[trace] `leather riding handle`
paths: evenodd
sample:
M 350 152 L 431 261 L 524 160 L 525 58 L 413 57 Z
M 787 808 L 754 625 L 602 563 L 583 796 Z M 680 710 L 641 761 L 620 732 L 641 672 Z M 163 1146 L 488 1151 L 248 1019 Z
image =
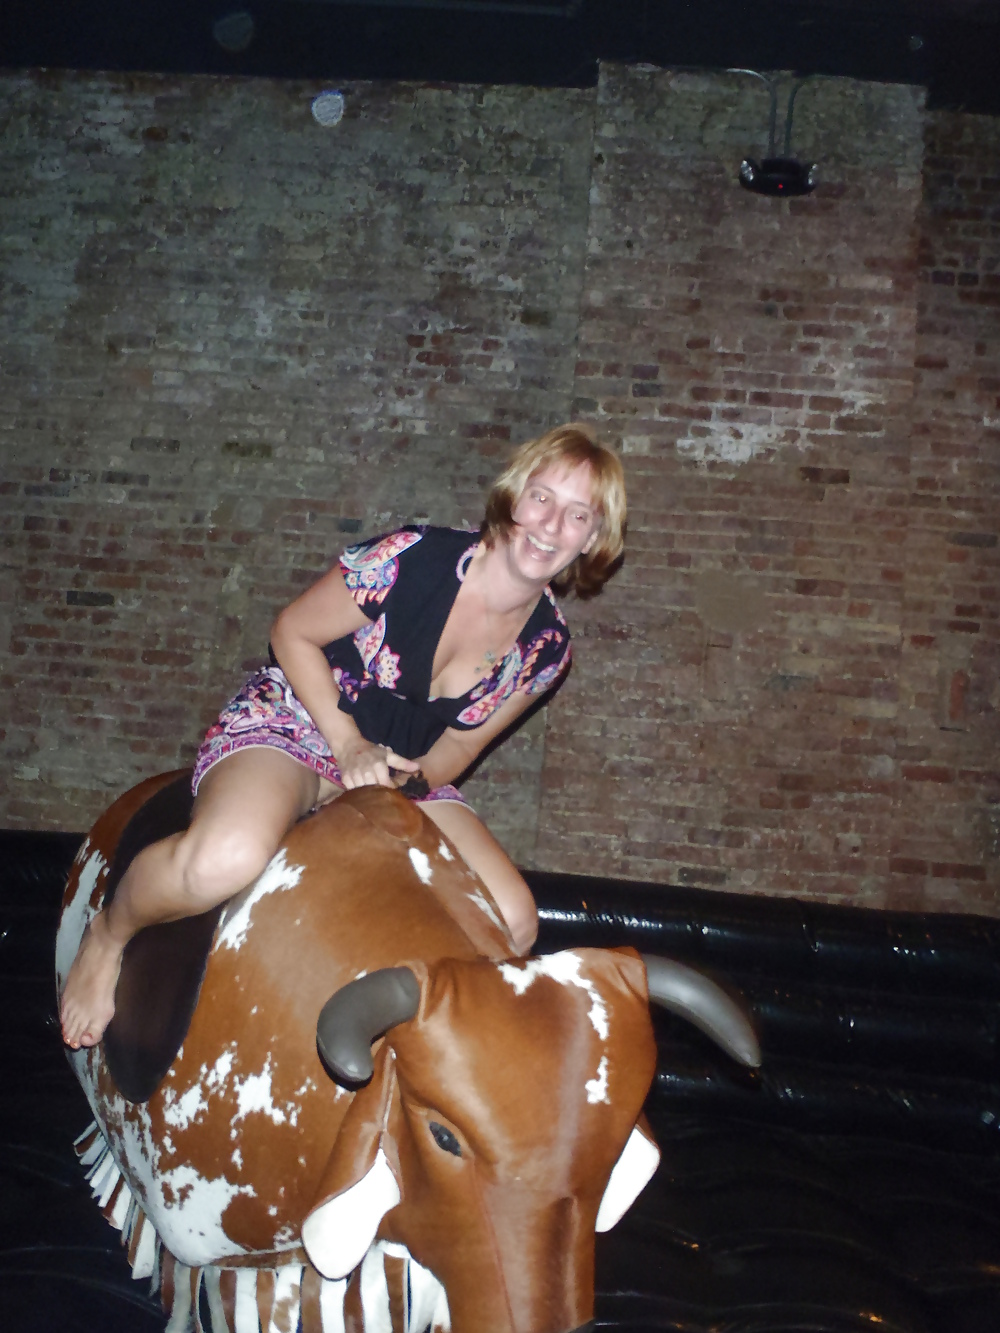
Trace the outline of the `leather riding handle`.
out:
M 396 789 L 405 796 L 411 799 L 420 799 L 426 797 L 431 789 L 421 771 L 410 773 L 395 769 L 390 766 L 390 775 Z

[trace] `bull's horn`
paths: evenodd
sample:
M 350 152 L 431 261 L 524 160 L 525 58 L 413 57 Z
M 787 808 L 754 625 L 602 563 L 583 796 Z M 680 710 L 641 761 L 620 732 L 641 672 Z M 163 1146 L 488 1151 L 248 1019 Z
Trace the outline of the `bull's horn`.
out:
M 362 1083 L 373 1077 L 371 1042 L 395 1025 L 413 1019 L 419 1005 L 420 987 L 412 972 L 404 966 L 379 970 L 350 982 L 335 993 L 324 1005 L 317 1022 L 317 1044 L 321 1058 L 335 1078 L 346 1083 Z
M 714 982 L 696 970 L 680 963 L 653 955 L 642 955 L 647 974 L 650 1000 L 694 1024 L 739 1062 L 755 1068 L 761 1065 L 761 1054 L 758 1039 L 745 1012 L 733 998 Z

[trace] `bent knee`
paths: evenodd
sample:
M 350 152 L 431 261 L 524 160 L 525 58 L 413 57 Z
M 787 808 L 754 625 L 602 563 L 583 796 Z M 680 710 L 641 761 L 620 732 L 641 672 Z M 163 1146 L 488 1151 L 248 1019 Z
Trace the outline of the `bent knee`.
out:
M 194 910 L 204 910 L 239 892 L 259 876 L 270 861 L 276 849 L 250 831 L 238 829 L 224 832 L 216 831 L 208 837 L 189 836 L 189 845 L 177 848 L 183 890 L 196 906 Z
M 539 926 L 537 908 L 532 893 L 523 878 L 516 872 L 486 883 L 503 917 L 517 954 L 524 955 L 529 953 L 536 940 Z
M 520 895 L 515 905 L 508 904 L 503 911 L 505 920 L 516 950 L 519 955 L 525 955 L 530 952 L 537 938 L 539 924 L 536 905 L 529 891 L 526 888 L 523 896 L 526 901 L 522 901 Z

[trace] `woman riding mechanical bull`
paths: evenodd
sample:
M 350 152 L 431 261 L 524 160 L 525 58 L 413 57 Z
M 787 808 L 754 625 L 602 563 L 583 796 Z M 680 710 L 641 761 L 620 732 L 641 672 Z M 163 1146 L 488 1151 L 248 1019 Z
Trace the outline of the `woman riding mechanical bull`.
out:
M 570 633 L 550 589 L 586 597 L 600 590 L 624 550 L 625 494 L 621 463 L 580 424 L 563 425 L 520 447 L 491 489 L 480 534 L 440 527 L 407 527 L 347 549 L 336 566 L 279 614 L 271 632 L 271 665 L 253 675 L 209 730 L 197 757 L 193 780 L 195 799 L 189 828 L 144 849 L 130 865 L 109 906 L 90 921 L 60 1000 L 63 1040 L 73 1049 L 98 1044 L 113 1014 L 115 989 L 124 947 L 142 927 L 204 912 L 240 891 L 263 871 L 293 823 L 346 788 L 419 784 L 415 798 L 491 890 L 519 953 L 529 952 L 538 928 L 531 890 L 453 784 L 489 744 L 564 676 L 570 665 Z

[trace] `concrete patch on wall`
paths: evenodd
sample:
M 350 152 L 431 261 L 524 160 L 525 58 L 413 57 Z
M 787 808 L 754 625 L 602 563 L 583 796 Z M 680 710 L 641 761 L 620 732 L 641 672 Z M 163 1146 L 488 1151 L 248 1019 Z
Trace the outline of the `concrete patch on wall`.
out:
M 767 601 L 762 591 L 752 579 L 719 570 L 707 569 L 698 573 L 693 580 L 695 606 L 700 617 L 707 627 L 717 632 L 731 634 L 753 630 L 762 626 L 767 616 Z

